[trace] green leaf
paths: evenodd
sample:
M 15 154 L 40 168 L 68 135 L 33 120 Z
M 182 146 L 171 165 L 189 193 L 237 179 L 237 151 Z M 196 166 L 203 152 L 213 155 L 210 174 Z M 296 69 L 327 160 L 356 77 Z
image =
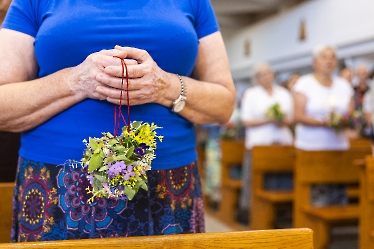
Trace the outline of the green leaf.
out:
M 136 121 L 131 124 L 132 128 L 137 129 L 141 126 L 142 122 L 143 121 Z
M 126 155 L 127 158 L 131 158 L 132 155 L 134 151 L 134 146 L 132 146 L 127 150 Z
M 95 177 L 93 180 L 93 189 L 94 191 L 92 192 L 96 192 L 99 191 L 102 187 L 102 185 L 100 181 L 98 181 Z
M 146 183 L 144 181 L 142 185 L 140 185 L 141 188 L 147 191 L 148 191 L 148 187 Z
M 130 160 L 124 155 L 119 155 L 112 158 L 116 161 L 125 161 L 125 162 Z
M 136 160 L 131 160 L 129 159 L 125 161 L 126 165 L 133 165 L 135 161 Z
M 104 176 L 100 174 L 94 174 L 95 177 L 98 181 L 102 183 L 103 182 L 107 182 L 107 178 Z
M 119 143 L 117 139 L 114 138 L 110 140 L 108 144 L 111 146 L 112 146 Z
M 114 136 L 109 132 L 107 132 L 106 135 L 108 138 L 114 138 Z
M 99 168 L 103 165 L 103 158 L 98 154 L 94 154 L 91 158 L 89 163 L 88 170 L 89 172 L 93 172 L 95 170 Z
M 136 193 L 135 190 L 131 189 L 126 185 L 124 191 L 129 200 L 132 200 Z
M 113 151 L 117 151 L 121 153 L 124 153 L 126 149 L 127 148 L 121 145 L 116 145 L 113 149 Z
M 104 163 L 107 164 L 111 163 L 112 162 L 116 160 L 112 157 L 114 156 L 110 156 L 110 157 L 105 158 Z
M 124 138 L 123 136 L 122 143 L 125 144 L 131 144 L 132 139 L 130 137 L 126 136 Z
M 90 146 L 94 151 L 98 149 L 99 147 L 99 143 L 97 141 L 90 137 L 89 140 L 89 144 Z
M 107 165 L 102 167 L 97 171 L 101 172 L 107 170 L 108 170 L 108 166 Z

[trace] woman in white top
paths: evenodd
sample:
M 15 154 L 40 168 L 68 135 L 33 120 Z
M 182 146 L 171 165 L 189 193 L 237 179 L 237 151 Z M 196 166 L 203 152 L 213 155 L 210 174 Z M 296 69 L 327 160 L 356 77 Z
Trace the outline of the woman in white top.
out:
M 268 64 L 260 64 L 255 69 L 255 78 L 257 85 L 254 86 L 246 90 L 242 98 L 241 111 L 241 120 L 246 129 L 246 134 L 245 139 L 246 149 L 249 150 L 255 145 L 269 145 L 274 143 L 287 144 L 293 144 L 293 137 L 289 126 L 292 124 L 293 106 L 293 102 L 291 94 L 284 88 L 274 84 L 274 75 Z M 281 122 L 266 116 L 267 110 L 275 104 L 279 104 L 282 111 L 285 115 L 285 119 Z
M 308 150 L 344 150 L 349 148 L 349 141 L 347 135 L 344 131 L 336 132 L 333 128 L 328 126 L 328 117 L 331 112 L 342 114 L 353 112 L 353 90 L 351 85 L 345 80 L 332 74 L 336 68 L 337 64 L 336 52 L 332 47 L 320 45 L 313 52 L 314 61 L 313 62 L 314 73 L 303 76 L 297 81 L 293 89 L 295 106 L 294 118 L 296 123 L 295 138 L 295 147 L 299 149 Z
M 253 146 L 258 145 L 284 144 L 290 146 L 293 142 L 293 136 L 290 127 L 293 122 L 293 100 L 291 95 L 288 90 L 274 84 L 274 74 L 268 64 L 260 64 L 255 67 L 254 73 L 256 85 L 247 89 L 244 93 L 241 103 L 241 117 L 242 123 L 245 128 L 245 139 L 246 153 L 243 165 L 243 185 L 241 198 L 239 206 L 241 210 L 247 210 L 249 207 L 250 185 L 250 174 L 251 150 Z M 292 176 L 286 175 L 286 179 L 272 176 L 270 180 L 265 179 L 265 185 L 271 186 L 277 188 L 277 186 L 281 188 L 283 187 L 292 186 Z M 266 115 L 267 111 L 276 104 L 279 105 L 282 112 L 285 116 L 283 120 L 277 120 Z
M 336 132 L 333 128 L 328 125 L 328 117 L 331 112 L 342 114 L 353 112 L 353 91 L 352 87 L 346 80 L 332 75 L 336 68 L 337 64 L 336 52 L 332 46 L 320 45 L 313 52 L 313 63 L 314 73 L 303 76 L 297 81 L 293 89 L 295 107 L 294 116 L 296 124 L 295 137 L 295 147 L 304 150 L 345 150 L 349 148 L 349 139 L 345 131 Z M 311 203 L 315 206 L 323 206 L 333 204 L 346 203 L 347 200 L 344 187 L 335 185 L 319 185 L 311 188 Z

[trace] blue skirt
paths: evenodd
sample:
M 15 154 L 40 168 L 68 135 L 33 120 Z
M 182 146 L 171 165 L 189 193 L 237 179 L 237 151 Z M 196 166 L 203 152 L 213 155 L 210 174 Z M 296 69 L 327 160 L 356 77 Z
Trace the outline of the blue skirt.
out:
M 205 232 L 204 213 L 200 180 L 196 162 L 188 165 L 171 170 L 162 170 L 148 171 L 148 191 L 141 189 L 132 200 L 115 200 L 103 198 L 97 200 L 91 204 L 86 204 L 90 196 L 85 189 L 90 185 L 85 176 L 84 169 L 80 168 L 63 167 L 20 158 L 18 167 L 13 207 L 13 225 L 11 241 L 15 242 L 24 241 L 36 241 L 118 237 L 151 235 L 172 234 Z

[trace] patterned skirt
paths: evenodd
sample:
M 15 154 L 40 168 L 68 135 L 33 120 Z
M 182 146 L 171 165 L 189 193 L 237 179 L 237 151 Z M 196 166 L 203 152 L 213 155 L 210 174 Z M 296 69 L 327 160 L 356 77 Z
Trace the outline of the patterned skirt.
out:
M 31 241 L 118 237 L 133 236 L 205 232 L 204 217 L 204 212 L 200 181 L 196 162 L 182 167 L 170 170 L 148 171 L 148 185 L 149 191 L 140 190 L 131 201 L 125 200 L 114 200 L 102 198 L 91 204 L 86 204 L 89 197 L 86 190 L 89 184 L 85 176 L 84 169 L 58 166 L 29 160 L 24 158 L 20 158 L 18 167 L 17 178 L 13 203 L 13 225 L 11 241 Z

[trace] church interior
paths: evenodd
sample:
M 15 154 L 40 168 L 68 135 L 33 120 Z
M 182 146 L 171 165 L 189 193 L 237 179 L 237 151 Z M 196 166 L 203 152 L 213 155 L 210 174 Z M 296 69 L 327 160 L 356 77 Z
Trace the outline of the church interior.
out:
M 374 160 L 372 148 L 374 137 L 372 115 L 374 104 L 369 101 L 374 73 L 374 1 L 368 0 L 210 0 L 216 15 L 225 46 L 236 91 L 236 107 L 229 122 L 225 124 L 195 124 L 197 137 L 196 150 L 204 203 L 206 233 L 215 233 L 310 228 L 313 232 L 313 245 L 298 248 L 333 249 L 374 249 Z M 315 72 L 315 61 L 323 52 L 314 53 L 315 48 L 321 45 L 334 52 L 336 64 L 331 77 L 343 78 L 348 84 L 363 123 L 354 127 L 348 137 L 346 149 L 304 149 L 302 142 L 297 140 L 297 132 L 310 132 L 294 123 L 288 126 L 292 141 L 283 143 L 281 138 L 267 140 L 271 135 L 267 129 L 255 142 L 255 126 L 248 125 L 244 111 L 258 105 L 246 106 L 245 96 L 249 96 L 248 89 L 256 88 L 260 80 L 261 64 L 272 74 L 272 83 L 290 95 L 301 92 L 301 81 Z M 0 203 L 0 243 L 8 243 L 10 234 L 13 191 L 20 144 L 20 134 L 0 131 L 0 192 L 3 197 Z M 0 0 L 0 19 L 4 19 L 11 0 Z M 340 101 L 340 97 L 328 101 L 333 104 Z M 281 129 L 285 125 L 276 123 L 273 127 Z M 264 248 L 297 248 L 285 246 Z M 0 244 L 0 248 L 12 248 L 4 245 Z M 298 115 L 296 110 L 289 115 Z M 231 248 L 253 248 L 237 246 Z M 309 96 L 308 89 L 303 93 Z M 263 101 L 259 95 L 256 100 Z

